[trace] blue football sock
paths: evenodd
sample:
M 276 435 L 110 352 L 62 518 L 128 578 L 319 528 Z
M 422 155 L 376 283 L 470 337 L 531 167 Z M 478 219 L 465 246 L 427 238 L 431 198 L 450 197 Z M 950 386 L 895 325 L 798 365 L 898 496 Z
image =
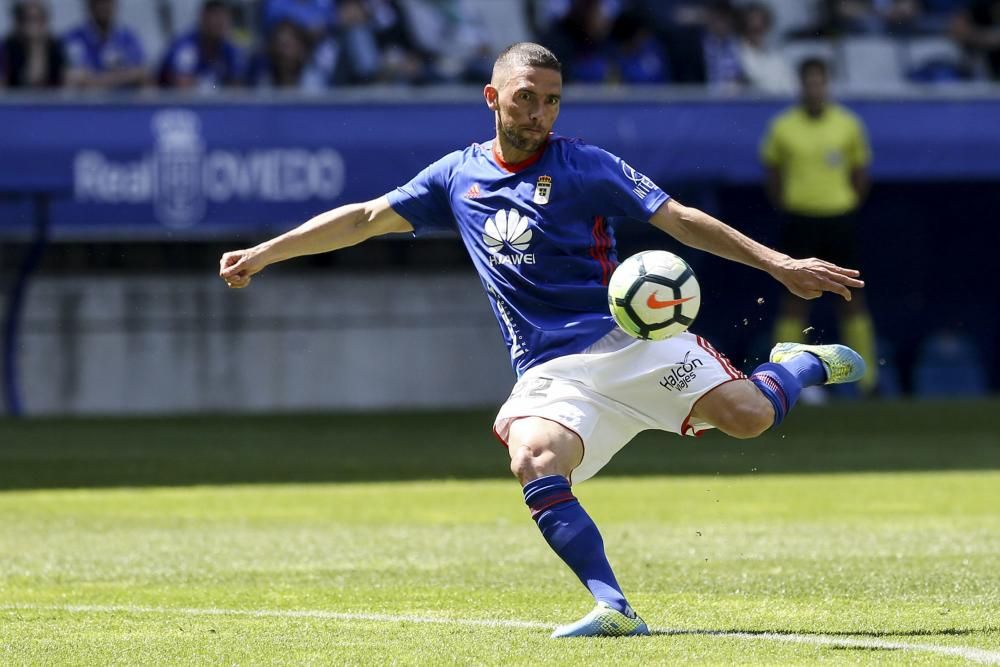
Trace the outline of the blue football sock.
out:
M 827 373 L 822 363 L 817 356 L 808 352 L 803 352 L 781 362 L 780 365 L 792 373 L 799 381 L 803 387 L 824 384 L 827 379 Z
M 772 427 L 779 425 L 794 405 L 803 387 L 802 382 L 791 371 L 781 364 L 769 362 L 757 367 L 750 376 L 750 380 L 763 394 L 773 406 L 775 416 Z
M 595 524 L 572 493 L 569 482 L 566 477 L 559 475 L 551 475 L 530 481 L 523 489 L 525 500 L 543 536 L 551 547 L 573 571 L 598 601 L 603 601 L 624 614 L 628 605 L 605 554 L 603 540 Z
M 823 384 L 827 378 L 826 371 L 818 357 L 810 353 L 795 354 L 789 359 L 780 363 L 767 362 L 757 367 L 749 378 L 771 403 L 774 409 L 775 419 L 772 427 L 780 424 L 796 402 L 803 387 Z

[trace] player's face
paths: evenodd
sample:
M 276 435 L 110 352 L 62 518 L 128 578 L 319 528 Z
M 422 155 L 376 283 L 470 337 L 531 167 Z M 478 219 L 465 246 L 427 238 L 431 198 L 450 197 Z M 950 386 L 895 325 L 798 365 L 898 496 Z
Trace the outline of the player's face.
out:
M 826 74 L 822 71 L 817 69 L 810 69 L 805 74 L 802 80 L 802 94 L 806 106 L 812 109 L 821 109 L 826 102 L 828 97 L 828 83 Z
M 562 88 L 561 73 L 549 69 L 525 67 L 514 70 L 508 80 L 495 94 L 495 102 L 489 106 L 497 112 L 497 131 L 517 150 L 531 153 L 539 149 L 545 142 L 554 125 L 559 112 Z

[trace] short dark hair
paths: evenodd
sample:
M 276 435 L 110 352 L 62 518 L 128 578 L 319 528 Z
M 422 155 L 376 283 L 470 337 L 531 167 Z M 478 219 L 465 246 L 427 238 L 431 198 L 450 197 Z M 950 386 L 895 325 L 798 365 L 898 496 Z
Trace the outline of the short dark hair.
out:
M 529 42 L 519 42 L 506 47 L 498 56 L 493 66 L 492 85 L 499 87 L 506 83 L 506 79 L 510 70 L 519 67 L 530 67 L 554 70 L 561 74 L 562 68 L 560 61 L 550 50 L 540 44 Z
M 811 56 L 804 59 L 799 63 L 798 68 L 799 79 L 804 80 L 810 71 L 814 70 L 822 74 L 825 78 L 829 79 L 830 69 L 828 63 L 823 59 L 815 56 Z

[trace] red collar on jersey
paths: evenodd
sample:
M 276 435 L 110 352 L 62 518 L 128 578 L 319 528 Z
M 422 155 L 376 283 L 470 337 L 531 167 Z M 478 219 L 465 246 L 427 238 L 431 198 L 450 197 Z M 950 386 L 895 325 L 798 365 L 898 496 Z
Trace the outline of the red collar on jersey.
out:
M 527 158 L 519 162 L 513 163 L 509 163 L 503 160 L 498 150 L 498 140 L 494 139 L 492 146 L 492 154 L 496 163 L 503 169 L 512 173 L 517 173 L 531 166 L 539 161 L 544 153 L 549 142 L 548 137 L 545 143 L 534 153 Z

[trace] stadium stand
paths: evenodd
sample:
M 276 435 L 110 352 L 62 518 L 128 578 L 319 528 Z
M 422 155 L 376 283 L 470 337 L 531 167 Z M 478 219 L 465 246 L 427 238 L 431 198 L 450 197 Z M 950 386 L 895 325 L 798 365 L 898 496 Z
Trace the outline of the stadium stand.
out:
M 900 63 L 900 48 L 896 40 L 880 36 L 865 36 L 863 37 L 849 37 L 843 40 L 842 49 L 846 83 L 851 89 L 861 92 L 894 90 L 904 85 L 903 70 Z
M 327 78 L 320 87 L 381 83 L 426 84 L 470 81 L 481 77 L 492 55 L 511 42 L 559 37 L 559 23 L 569 14 L 593 16 L 599 32 L 590 35 L 593 67 L 569 67 L 567 81 L 573 83 L 575 70 L 587 83 L 598 84 L 712 85 L 712 72 L 731 69 L 731 59 L 718 49 L 708 49 L 702 36 L 712 31 L 720 11 L 740 14 L 761 3 L 772 12 L 772 27 L 766 48 L 783 55 L 790 70 L 805 56 L 821 56 L 831 64 L 842 89 L 864 92 L 932 83 L 938 85 L 988 80 L 994 75 L 993 53 L 984 47 L 981 36 L 996 27 L 984 23 L 983 3 L 942 0 L 880 4 L 854 3 L 850 12 L 834 0 L 679 0 L 667 3 L 638 0 L 371 0 L 229 0 L 234 17 L 234 40 L 249 54 L 265 49 L 274 15 L 294 10 L 290 18 L 312 16 L 315 24 L 307 27 L 309 56 L 314 62 L 347 58 L 356 72 L 333 65 L 319 68 Z M 160 0 L 117 2 L 117 22 L 139 36 L 151 73 L 155 71 L 173 40 L 196 25 L 203 0 Z M 50 7 L 52 33 L 60 37 L 86 20 L 86 0 L 41 0 Z M 761 86 L 745 75 L 726 76 L 726 92 L 751 91 L 784 95 L 786 86 Z M 11 31 L 11 7 L 24 0 L 6 0 L 0 12 L 0 35 Z M 642 73 L 628 59 L 629 55 L 648 63 L 656 55 L 664 72 Z M 637 25 L 651 34 L 637 37 Z
M 764 0 L 772 11 L 775 19 L 774 32 L 783 39 L 790 35 L 805 33 L 811 28 L 818 24 L 820 0 Z
M 793 70 L 797 70 L 799 64 L 808 58 L 820 58 L 830 65 L 831 80 L 835 82 L 841 81 L 843 77 L 843 69 L 840 65 L 839 53 L 833 41 L 818 39 L 797 39 L 786 42 L 782 48 L 782 52 Z
M 950 39 L 939 36 L 909 38 L 902 43 L 902 60 L 906 76 L 910 81 L 926 83 L 939 82 L 954 82 L 969 78 L 971 73 L 960 48 Z

